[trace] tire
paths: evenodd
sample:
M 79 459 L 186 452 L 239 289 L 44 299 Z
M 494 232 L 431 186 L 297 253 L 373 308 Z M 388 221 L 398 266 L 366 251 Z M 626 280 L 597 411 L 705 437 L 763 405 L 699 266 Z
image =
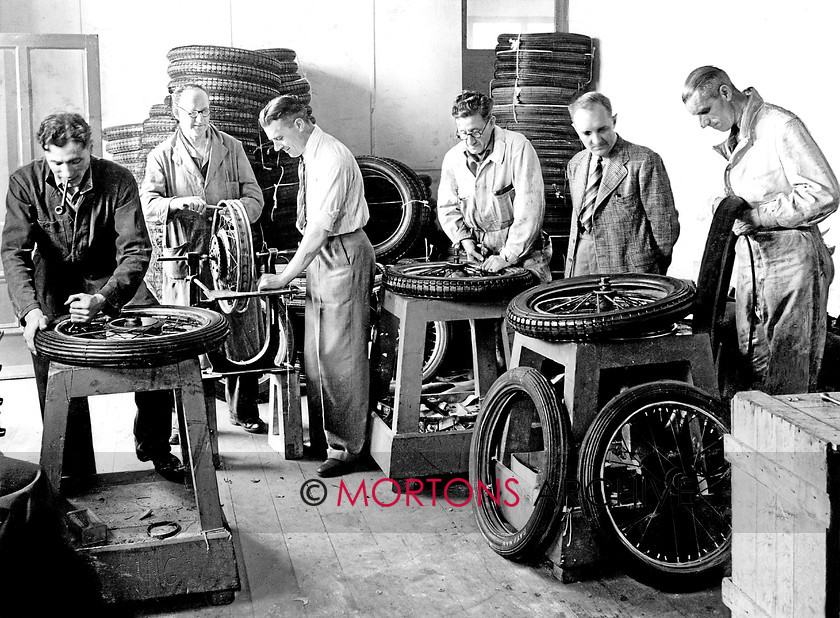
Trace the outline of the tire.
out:
M 166 117 L 170 118 L 174 118 L 172 115 L 172 110 L 171 106 L 164 103 L 159 103 L 151 106 L 149 113 L 150 118 Z
M 122 165 L 137 163 L 145 165 L 149 151 L 148 149 L 140 149 L 138 150 L 126 152 L 113 155 L 113 161 Z
M 427 324 L 426 346 L 424 352 L 424 358 L 422 368 L 422 382 L 428 382 L 436 375 L 444 361 L 448 350 L 451 338 L 451 323 L 443 321 L 435 321 Z
M 111 142 L 117 140 L 128 138 L 135 138 L 141 136 L 143 131 L 143 123 L 135 123 L 133 124 L 128 124 L 118 125 L 102 128 L 102 134 L 103 140 Z
M 480 531 L 492 549 L 500 555 L 513 560 L 539 557 L 558 534 L 565 502 L 565 480 L 568 473 L 568 452 L 571 433 L 568 415 L 559 401 L 549 380 L 534 368 L 518 367 L 506 372 L 495 381 L 485 397 L 475 426 L 470 449 L 469 474 L 471 486 L 478 488 L 479 481 L 490 488 L 497 487 L 496 460 L 510 467 L 511 453 L 504 442 L 512 411 L 523 413 L 523 404 L 532 403 L 533 407 L 530 426 L 533 426 L 534 413 L 538 417 L 544 451 L 543 482 L 530 517 L 522 528 L 518 529 L 506 519 L 499 505 L 487 498 L 472 500 L 473 510 Z
M 179 86 L 195 83 L 202 85 L 209 92 L 231 94 L 245 97 L 254 100 L 266 102 L 277 95 L 277 88 L 268 87 L 239 80 L 193 75 L 170 79 L 168 87 L 170 92 L 174 92 Z
M 608 402 L 589 428 L 580 447 L 578 464 L 584 512 L 601 532 L 601 537 L 625 564 L 628 573 L 660 588 L 689 589 L 720 581 L 720 571 L 729 558 L 731 545 L 731 498 L 729 466 L 724 456 L 723 435 L 728 432 L 720 403 L 696 387 L 681 382 L 659 381 L 628 388 Z
M 190 45 L 173 48 L 165 55 L 170 62 L 203 60 L 213 62 L 226 62 L 259 68 L 268 71 L 279 72 L 282 66 L 279 61 L 260 52 L 231 47 L 204 45 Z
M 508 308 L 507 317 L 512 327 L 523 335 L 551 341 L 601 339 L 624 336 L 636 336 L 664 329 L 689 313 L 693 305 L 695 288 L 692 282 L 659 275 L 637 273 L 633 274 L 597 275 L 567 278 L 540 285 L 524 292 L 513 299 Z M 600 310 L 595 303 L 602 303 Z
M 723 328 L 726 303 L 734 262 L 737 237 L 731 230 L 735 221 L 750 205 L 738 196 L 730 196 L 721 201 L 714 214 L 704 250 L 697 282 L 697 292 L 693 310 L 692 323 L 695 332 L 709 332 L 713 351 L 716 359 L 721 337 L 720 332 Z
M 366 198 L 371 212 L 370 220 L 365 229 L 373 245 L 377 263 L 392 263 L 406 255 L 421 233 L 428 219 L 428 191 L 417 176 L 409 168 L 394 160 L 370 156 L 357 156 L 356 159 L 363 177 Z
M 111 154 L 118 154 L 137 150 L 141 148 L 142 144 L 142 135 L 107 141 L 104 148 Z
M 284 80 L 280 77 L 297 73 L 297 63 L 293 62 L 281 63 L 280 71 L 270 71 L 256 67 L 233 63 L 201 60 L 181 60 L 168 64 L 167 72 L 170 78 L 195 75 L 242 80 L 271 87 L 278 87 Z
M 96 319 L 89 325 L 74 325 L 68 317 L 60 319 L 51 329 L 37 332 L 35 342 L 36 350 L 50 360 L 72 365 L 103 367 L 149 367 L 166 365 L 197 357 L 222 345 L 229 331 L 226 319 L 216 312 L 198 308 L 160 305 L 147 307 L 126 307 L 115 320 Z M 144 323 L 137 327 L 130 325 L 135 319 Z M 147 322 L 153 322 L 156 329 L 150 329 Z
M 178 126 L 178 120 L 171 116 L 158 116 L 154 117 L 150 117 L 142 123 L 144 133 L 171 133 L 175 131 Z
M 535 280 L 530 272 L 520 267 L 509 267 L 497 273 L 487 273 L 480 271 L 477 266 L 470 264 L 459 264 L 448 262 L 419 262 L 388 266 L 382 281 L 385 287 L 396 293 L 408 296 L 437 299 L 459 300 L 498 299 L 511 297 L 533 284 Z
M 291 62 L 296 60 L 296 54 L 295 50 L 287 48 L 269 48 L 265 49 L 260 49 L 256 51 L 280 62 Z
M 150 150 L 152 149 L 162 142 L 173 137 L 174 131 L 170 132 L 147 132 L 143 134 L 141 141 L 142 147 Z
M 520 49 L 538 49 L 559 51 L 564 50 L 592 50 L 592 39 L 585 35 L 570 33 L 531 33 L 527 34 L 513 33 L 502 33 L 497 36 L 497 49 L 510 49 L 516 40 Z
M 243 292 L 251 292 L 255 286 L 256 272 L 254 260 L 254 246 L 247 214 L 240 201 L 219 201 L 219 209 L 214 213 L 209 249 L 209 258 L 211 277 L 214 289 L 218 291 Z M 226 314 L 243 312 L 249 305 L 249 297 L 233 300 L 219 300 L 218 305 L 222 312 Z
M 532 83 L 528 80 L 505 80 L 495 79 L 490 82 L 493 99 L 503 103 L 557 105 L 568 105 L 577 95 L 578 89 L 570 87 L 553 87 Z

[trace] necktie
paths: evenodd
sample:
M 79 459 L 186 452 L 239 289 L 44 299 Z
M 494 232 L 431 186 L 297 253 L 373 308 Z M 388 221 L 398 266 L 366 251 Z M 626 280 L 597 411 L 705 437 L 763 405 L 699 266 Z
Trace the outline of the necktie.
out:
M 588 181 L 579 218 L 580 225 L 587 233 L 591 232 L 596 200 L 598 193 L 602 176 L 602 157 L 596 157 L 596 162 L 594 167 L 591 171 Z
M 299 189 L 297 199 L 297 214 L 296 227 L 302 234 L 305 229 L 307 221 L 306 216 L 306 191 L 305 168 L 304 158 L 301 155 L 299 162 Z
M 738 142 L 739 128 L 737 125 L 733 125 L 729 136 L 727 139 L 727 147 L 729 156 L 731 156 L 737 146 Z

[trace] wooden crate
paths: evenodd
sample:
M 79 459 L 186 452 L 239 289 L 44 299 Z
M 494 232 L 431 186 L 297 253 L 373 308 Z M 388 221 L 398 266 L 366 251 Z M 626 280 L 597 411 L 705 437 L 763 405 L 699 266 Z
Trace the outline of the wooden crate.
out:
M 773 397 L 760 392 L 744 392 L 735 396 L 732 403 L 732 433 L 725 436 L 725 453 L 732 467 L 732 574 L 722 582 L 722 597 L 734 616 L 756 616 L 791 617 L 837 615 L 840 610 L 840 532 L 838 522 L 840 511 L 840 456 L 840 405 L 823 401 L 819 394 Z

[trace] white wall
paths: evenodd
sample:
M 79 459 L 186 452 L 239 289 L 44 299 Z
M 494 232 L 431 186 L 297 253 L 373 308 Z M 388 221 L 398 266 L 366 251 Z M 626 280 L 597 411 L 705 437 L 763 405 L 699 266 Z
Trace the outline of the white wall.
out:
M 837 30 L 840 19 L 840 3 L 808 0 L 793 3 L 780 0 L 707 0 L 700 4 L 659 0 L 569 0 L 569 30 L 597 38 L 600 73 L 598 89 L 611 99 L 618 118 L 618 132 L 627 139 L 650 147 L 663 156 L 672 184 L 682 225 L 671 274 L 695 280 L 710 220 L 712 200 L 722 194 L 725 160 L 709 148 L 727 136 L 712 129 L 701 130 L 696 119 L 687 113 L 680 99 L 685 76 L 697 66 L 711 64 L 727 70 L 737 88 L 755 87 L 765 100 L 793 111 L 805 122 L 836 172 L 840 174 L 840 142 L 836 138 L 836 113 L 833 106 L 840 96 L 840 83 L 832 71 L 839 49 Z M 832 215 L 822 227 L 831 229 L 827 236 L 829 244 L 840 245 L 840 215 Z M 840 282 L 835 279 L 828 312 L 836 316 L 840 310 Z
M 301 71 L 311 84 L 313 113 L 321 127 L 343 140 L 354 153 L 395 157 L 417 170 L 438 174 L 441 158 L 451 143 L 452 126 L 449 109 L 461 83 L 461 13 L 460 0 L 308 0 L 304 2 L 279 2 L 272 0 L 202 0 L 188 3 L 157 0 L 134 3 L 110 0 L 0 0 L 0 32 L 99 34 L 100 41 L 103 127 L 145 120 L 150 106 L 163 100 L 168 80 L 166 52 L 174 46 L 197 44 L 225 45 L 250 49 L 286 47 L 296 50 Z

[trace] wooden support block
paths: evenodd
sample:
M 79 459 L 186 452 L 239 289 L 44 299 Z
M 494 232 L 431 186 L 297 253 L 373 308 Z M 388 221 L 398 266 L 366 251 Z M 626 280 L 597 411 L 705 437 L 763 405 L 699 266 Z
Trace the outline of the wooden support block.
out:
M 268 443 L 270 447 L 279 452 L 283 452 L 286 460 L 297 459 L 303 457 L 303 434 L 299 376 L 299 371 L 295 369 L 269 372 L 269 420 Z

